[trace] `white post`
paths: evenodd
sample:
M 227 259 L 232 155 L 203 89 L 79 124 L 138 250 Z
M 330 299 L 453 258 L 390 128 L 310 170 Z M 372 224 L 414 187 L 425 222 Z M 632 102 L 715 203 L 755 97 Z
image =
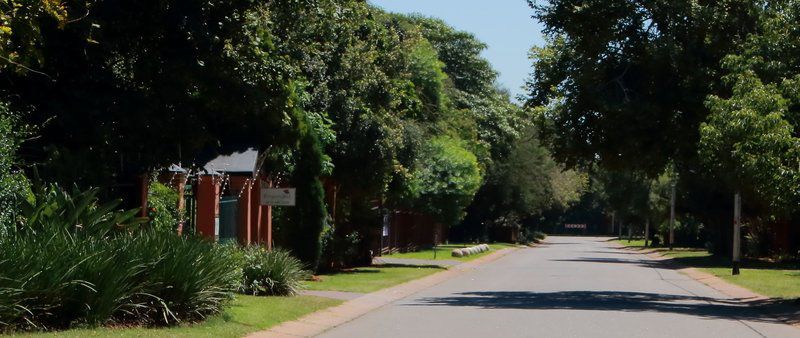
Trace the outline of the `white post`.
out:
M 734 199 L 734 216 L 733 239 L 732 266 L 732 274 L 737 276 L 740 272 L 740 255 L 741 251 L 740 244 L 741 213 L 741 197 L 739 192 L 736 192 Z
M 628 229 L 628 242 L 630 243 L 632 239 L 632 228 L 629 224 Z
M 611 229 L 611 233 L 613 236 L 613 234 L 615 227 L 615 212 L 612 212 L 612 216 Z
M 671 203 L 670 209 L 670 213 L 669 236 L 669 249 L 672 250 L 674 242 L 674 235 L 675 213 L 675 202 L 676 186 L 675 182 L 672 182 L 671 188 L 670 205 Z

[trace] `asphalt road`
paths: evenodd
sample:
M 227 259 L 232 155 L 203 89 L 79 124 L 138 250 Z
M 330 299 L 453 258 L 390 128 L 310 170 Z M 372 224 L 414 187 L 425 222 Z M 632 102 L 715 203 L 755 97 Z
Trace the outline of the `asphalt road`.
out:
M 374 311 L 358 319 L 326 332 L 323 337 L 597 337 L 800 337 L 800 330 L 764 315 L 764 309 L 744 305 L 684 275 L 656 264 L 643 255 L 615 248 L 603 238 L 548 237 L 548 245 L 530 249 L 522 249 L 433 287 Z

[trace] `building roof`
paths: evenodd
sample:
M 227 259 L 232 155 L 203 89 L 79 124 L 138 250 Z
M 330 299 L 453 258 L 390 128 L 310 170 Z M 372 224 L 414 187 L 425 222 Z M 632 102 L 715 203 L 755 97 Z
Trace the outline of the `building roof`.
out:
M 187 173 L 187 170 L 186 170 L 180 166 L 175 164 L 172 164 L 167 170 L 168 172 L 177 173 Z
M 258 151 L 252 148 L 242 152 L 237 152 L 230 155 L 221 155 L 207 163 L 203 168 L 208 172 L 240 173 L 248 173 L 252 174 L 256 171 L 256 167 L 258 156 Z

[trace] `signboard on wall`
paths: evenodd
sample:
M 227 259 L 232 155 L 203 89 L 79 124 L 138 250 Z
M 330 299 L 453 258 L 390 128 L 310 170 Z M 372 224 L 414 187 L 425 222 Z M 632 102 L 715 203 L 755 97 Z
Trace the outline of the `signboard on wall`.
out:
M 296 202 L 296 188 L 272 188 L 262 187 L 260 194 L 260 205 L 279 206 L 295 206 Z

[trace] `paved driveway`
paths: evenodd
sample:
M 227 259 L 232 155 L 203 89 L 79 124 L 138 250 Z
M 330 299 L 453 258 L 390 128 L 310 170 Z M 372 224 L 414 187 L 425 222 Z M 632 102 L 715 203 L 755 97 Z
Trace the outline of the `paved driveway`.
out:
M 431 288 L 391 304 L 325 333 L 324 337 L 651 337 L 800 337 L 800 330 L 763 315 L 763 310 L 746 306 L 716 291 L 673 270 L 663 268 L 642 255 L 616 248 L 604 238 L 549 237 L 546 245 L 531 249 L 523 249 Z

